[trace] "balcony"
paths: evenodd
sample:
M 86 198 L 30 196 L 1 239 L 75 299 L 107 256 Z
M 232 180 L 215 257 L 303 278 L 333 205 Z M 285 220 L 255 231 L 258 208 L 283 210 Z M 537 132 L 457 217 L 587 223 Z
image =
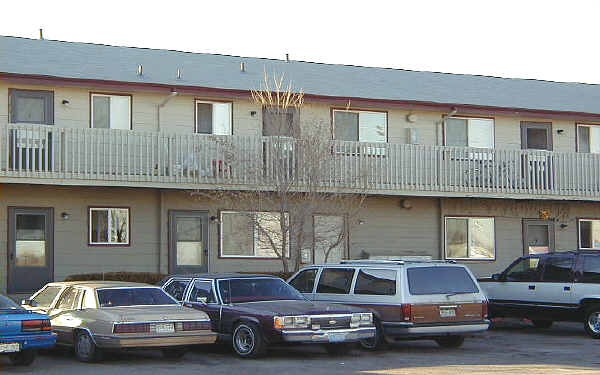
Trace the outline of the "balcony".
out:
M 283 178 L 299 190 L 315 187 L 321 191 L 366 192 L 373 194 L 402 195 L 496 197 L 510 198 L 600 200 L 600 155 L 523 150 L 480 149 L 396 144 L 329 141 L 327 156 L 319 159 L 317 168 L 306 163 L 312 155 L 311 147 L 296 140 L 267 137 L 215 136 L 124 131 L 104 129 L 63 128 L 39 125 L 9 124 L 0 131 L 0 182 L 76 185 L 157 187 L 186 189 L 243 189 L 270 188 Z M 315 179 L 314 170 L 319 171 Z

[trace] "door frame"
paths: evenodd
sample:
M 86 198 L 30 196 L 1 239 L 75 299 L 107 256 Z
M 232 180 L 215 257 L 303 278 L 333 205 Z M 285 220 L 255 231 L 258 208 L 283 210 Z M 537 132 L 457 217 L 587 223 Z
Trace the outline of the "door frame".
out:
M 53 281 L 55 272 L 54 267 L 55 263 L 54 260 L 55 256 L 54 247 L 54 207 L 36 207 L 14 206 L 8 206 L 7 209 L 7 270 L 7 292 L 10 294 L 22 292 L 15 292 L 12 284 L 14 275 L 14 265 L 13 265 L 16 249 L 15 250 L 16 232 L 16 223 L 14 219 L 19 212 L 20 211 L 33 214 L 40 213 L 47 216 L 46 239 L 47 247 L 46 251 L 51 250 L 51 255 L 50 256 L 46 253 L 48 273 L 48 277 L 49 281 Z
M 553 151 L 553 141 L 552 126 L 552 122 L 539 122 L 525 121 L 521 121 L 520 125 L 521 127 L 521 148 L 527 151 L 527 128 L 538 129 L 543 129 L 547 130 L 547 151 Z
M 176 235 L 175 221 L 174 218 L 179 214 L 192 214 L 192 216 L 204 217 L 204 222 L 205 228 L 203 231 L 203 238 L 204 248 L 203 250 L 206 263 L 206 269 L 208 273 L 210 262 L 209 246 L 210 240 L 210 232 L 208 223 L 209 219 L 209 210 L 186 210 L 174 209 L 172 210 L 168 210 L 167 216 L 168 216 L 167 226 L 168 238 L 168 244 L 167 248 L 168 252 L 168 270 L 169 274 L 174 274 L 176 271 L 176 248 L 174 242 Z
M 549 233 L 548 245 L 551 253 L 556 252 L 555 243 L 555 222 L 552 220 L 545 220 L 530 218 L 522 218 L 522 235 L 523 255 L 525 256 L 530 255 L 527 250 L 528 249 L 527 236 L 527 227 L 529 224 L 538 225 L 547 225 L 549 229 L 548 233 Z

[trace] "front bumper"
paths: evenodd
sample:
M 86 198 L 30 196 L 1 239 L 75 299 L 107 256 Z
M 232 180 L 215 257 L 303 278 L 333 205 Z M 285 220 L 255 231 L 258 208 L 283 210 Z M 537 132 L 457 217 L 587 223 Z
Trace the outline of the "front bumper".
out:
M 391 337 L 408 336 L 406 337 L 423 336 L 428 336 L 455 335 L 472 333 L 484 331 L 488 329 L 490 324 L 489 320 L 481 320 L 483 321 L 447 323 L 427 324 L 418 324 L 407 322 L 383 322 L 382 325 L 385 336 Z
M 284 342 L 307 343 L 323 343 L 346 342 L 353 342 L 374 337 L 376 333 L 376 327 L 359 327 L 361 328 L 322 330 L 285 330 L 281 331 Z
M 32 349 L 36 349 L 47 348 L 51 347 L 55 345 L 57 336 L 56 333 L 45 333 L 47 334 L 25 335 L 1 336 L 0 339 L 0 343 L 19 343 L 21 350 Z
M 195 345 L 202 344 L 211 344 L 215 342 L 217 338 L 217 333 L 211 332 L 196 333 L 178 334 L 167 336 L 163 335 L 157 336 L 144 336 L 122 335 L 102 335 L 94 334 L 92 336 L 97 346 L 103 348 L 147 348 L 156 347 L 179 346 Z

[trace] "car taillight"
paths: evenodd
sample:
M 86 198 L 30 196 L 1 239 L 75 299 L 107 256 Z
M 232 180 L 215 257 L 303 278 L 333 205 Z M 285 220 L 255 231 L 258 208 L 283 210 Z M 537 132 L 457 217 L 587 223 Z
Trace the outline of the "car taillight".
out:
M 412 319 L 412 313 L 411 304 L 402 304 L 401 306 L 402 310 L 403 320 L 406 321 L 411 321 Z
M 484 319 L 488 318 L 488 301 L 483 301 L 482 304 L 482 318 Z
M 146 333 L 150 332 L 150 325 L 147 323 L 135 323 L 133 324 L 115 324 L 113 327 L 113 333 L 121 333 L 119 334 L 128 333 Z
M 191 321 L 187 322 L 183 322 L 180 329 L 179 322 L 177 325 L 177 330 L 189 331 L 202 330 L 208 330 L 212 327 L 211 326 L 210 322 L 206 321 Z
M 38 331 L 50 331 L 51 329 L 51 325 L 50 320 L 46 319 L 41 319 L 43 320 L 25 320 L 21 322 L 21 330 L 25 332 Z

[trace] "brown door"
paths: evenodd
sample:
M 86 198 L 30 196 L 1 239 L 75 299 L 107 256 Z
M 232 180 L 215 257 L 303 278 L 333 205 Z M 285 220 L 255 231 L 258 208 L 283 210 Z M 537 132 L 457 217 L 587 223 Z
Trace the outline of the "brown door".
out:
M 8 215 L 8 293 L 30 293 L 39 289 L 46 283 L 53 281 L 54 262 L 53 243 L 53 208 L 9 208 Z
M 555 240 L 554 223 L 553 221 L 532 219 L 523 219 L 523 237 L 524 255 L 553 252 L 555 251 Z
M 176 274 L 207 272 L 208 268 L 208 212 L 202 211 L 173 210 L 169 212 L 169 273 L 178 273 Z

